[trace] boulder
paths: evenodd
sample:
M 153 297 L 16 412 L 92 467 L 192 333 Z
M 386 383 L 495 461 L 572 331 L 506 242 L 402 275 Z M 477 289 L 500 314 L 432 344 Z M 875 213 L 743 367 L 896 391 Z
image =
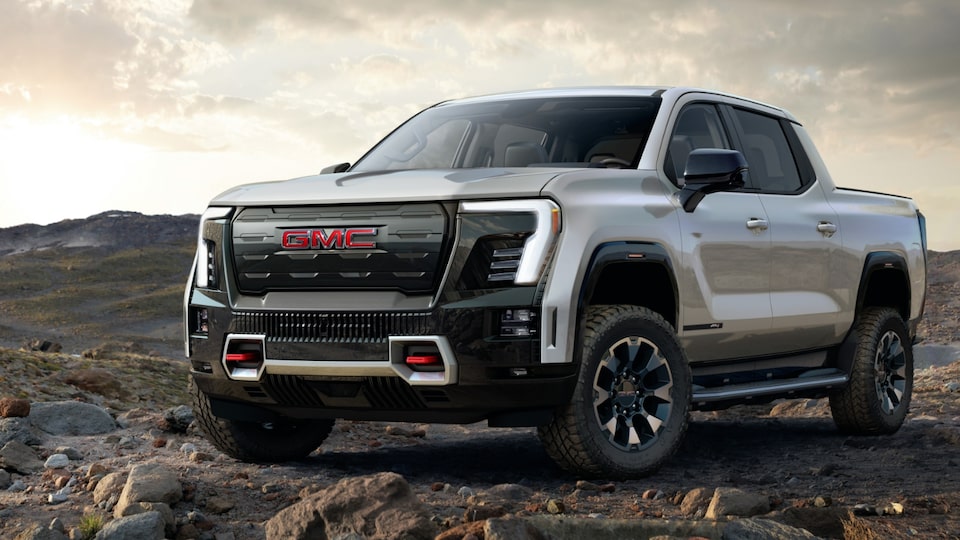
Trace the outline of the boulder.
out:
M 105 410 L 92 404 L 73 401 L 65 401 L 63 402 L 39 403 L 33 404 L 28 418 L 35 427 L 47 433 L 54 435 L 94 435 L 108 433 L 116 430 L 117 426 L 116 422 Z
M 119 494 L 123 488 L 126 480 L 126 473 L 122 472 L 114 472 L 108 474 L 98 481 L 93 493 L 93 499 L 95 504 L 99 504 L 110 499 L 111 495 Z
M 102 368 L 83 368 L 61 372 L 58 376 L 63 382 L 73 385 L 81 390 L 98 394 L 111 399 L 126 399 L 130 397 L 130 391 L 124 387 L 122 379 L 118 379 L 114 373 Z
M 6 443 L 0 450 L 0 468 L 15 471 L 27 475 L 43 470 L 45 464 L 39 458 L 36 452 L 28 446 L 16 440 L 13 440 Z
M 29 415 L 30 411 L 30 404 L 28 400 L 8 397 L 0 398 L 0 417 L 6 418 L 17 417 L 25 417 Z
M 115 517 L 124 517 L 137 510 L 129 508 L 141 502 L 158 502 L 173 505 L 181 500 L 183 490 L 176 473 L 158 464 L 140 464 L 133 467 L 129 474 L 114 511 Z
M 36 446 L 41 444 L 41 440 L 36 431 L 32 426 L 29 420 L 25 418 L 13 417 L 9 418 L 0 418 L 0 446 L 10 441 L 16 440 L 26 445 Z
M 406 538 L 410 540 L 419 539 L 433 539 L 438 533 L 436 525 L 431 522 L 428 510 L 414 495 L 408 483 L 400 475 L 393 473 L 379 473 L 373 475 L 343 479 L 335 485 L 314 494 L 308 498 L 281 511 L 266 523 L 265 532 L 268 540 L 288 540 L 358 536 L 371 539 Z
M 740 519 L 728 523 L 723 531 L 723 540 L 765 540 L 769 539 L 786 540 L 815 540 L 819 538 L 806 530 L 793 527 L 766 519 Z
M 158 511 L 151 511 L 118 518 L 107 523 L 95 536 L 95 540 L 163 540 L 165 536 L 165 526 L 164 519 Z
M 770 511 L 770 502 L 768 496 L 748 492 L 734 488 L 719 487 L 715 491 L 705 516 L 708 519 L 715 520 L 722 519 L 728 516 L 749 517 L 764 514 Z

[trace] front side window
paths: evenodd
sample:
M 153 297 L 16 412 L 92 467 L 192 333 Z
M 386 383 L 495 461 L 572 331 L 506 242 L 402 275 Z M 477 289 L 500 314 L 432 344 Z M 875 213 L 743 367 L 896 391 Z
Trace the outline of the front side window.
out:
M 682 109 L 676 120 L 666 156 L 664 167 L 665 173 L 674 185 L 679 185 L 684 176 L 687 158 L 693 149 L 710 148 L 729 149 L 730 146 L 715 105 L 703 103 L 695 103 L 686 106 Z
M 502 167 L 636 167 L 661 101 L 658 97 L 564 97 L 560 98 L 518 99 L 484 102 L 442 104 L 426 110 L 406 122 L 382 141 L 355 164 L 351 171 Z

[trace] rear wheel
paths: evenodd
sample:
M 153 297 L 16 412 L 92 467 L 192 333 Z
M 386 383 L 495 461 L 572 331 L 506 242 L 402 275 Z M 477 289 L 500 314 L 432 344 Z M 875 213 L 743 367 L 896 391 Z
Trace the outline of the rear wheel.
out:
M 191 377 L 189 385 L 196 420 L 201 429 L 216 448 L 233 458 L 249 462 L 280 462 L 301 459 L 313 452 L 324 441 L 331 431 L 335 420 L 284 420 L 272 422 L 246 422 L 221 418 L 212 414 L 209 398 L 199 389 Z
M 661 316 L 646 308 L 616 305 L 590 307 L 582 341 L 580 374 L 571 402 L 558 410 L 550 424 L 539 428 L 538 433 L 549 455 L 563 468 L 578 474 L 594 476 L 635 477 L 652 473 L 675 452 L 687 427 L 687 417 L 690 403 L 691 379 L 689 367 L 672 328 Z
M 911 342 L 906 326 L 898 312 L 891 308 L 872 307 L 864 310 L 860 316 L 855 327 L 856 346 L 853 355 L 849 385 L 830 396 L 831 411 L 835 422 L 841 431 L 853 434 L 869 435 L 894 433 L 900 428 L 908 411 L 913 385 L 913 358 Z

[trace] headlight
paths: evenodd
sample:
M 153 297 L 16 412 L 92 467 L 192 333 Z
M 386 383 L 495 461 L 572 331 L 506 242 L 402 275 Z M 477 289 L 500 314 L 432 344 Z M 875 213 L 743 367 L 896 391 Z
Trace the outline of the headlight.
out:
M 201 218 L 198 236 L 197 257 L 196 266 L 195 281 L 197 288 L 207 288 L 218 289 L 220 285 L 219 264 L 217 257 L 217 246 L 215 240 L 205 237 L 206 223 L 211 220 L 226 218 L 232 212 L 232 208 L 226 207 L 210 207 L 204 213 Z
M 460 288 L 469 289 L 501 287 L 512 285 L 534 285 L 538 283 L 553 251 L 560 228 L 560 216 L 559 207 L 551 201 L 544 199 L 466 202 L 460 204 L 461 247 L 470 250 L 459 284 Z

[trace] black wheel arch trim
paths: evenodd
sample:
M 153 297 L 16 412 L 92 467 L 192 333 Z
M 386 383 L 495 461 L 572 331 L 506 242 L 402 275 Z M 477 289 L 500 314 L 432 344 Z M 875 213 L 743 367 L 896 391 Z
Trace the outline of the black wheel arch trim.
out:
M 906 261 L 903 256 L 897 253 L 888 251 L 878 251 L 867 254 L 861 274 L 858 289 L 856 305 L 856 313 L 858 314 L 863 310 L 866 299 L 867 287 L 872 276 L 878 271 L 892 269 L 902 272 L 907 286 L 905 291 L 906 297 L 906 308 L 907 312 L 905 320 L 909 319 L 909 313 L 912 300 L 912 292 L 909 287 L 910 282 L 909 269 Z
M 679 322 L 679 289 L 673 263 L 666 248 L 660 244 L 644 242 L 615 241 L 600 244 L 595 248 L 590 258 L 579 292 L 577 308 L 578 319 L 582 320 L 587 307 L 586 300 L 591 297 L 605 268 L 614 264 L 654 264 L 663 267 L 671 283 L 672 293 L 674 300 L 674 312 L 666 319 Z

